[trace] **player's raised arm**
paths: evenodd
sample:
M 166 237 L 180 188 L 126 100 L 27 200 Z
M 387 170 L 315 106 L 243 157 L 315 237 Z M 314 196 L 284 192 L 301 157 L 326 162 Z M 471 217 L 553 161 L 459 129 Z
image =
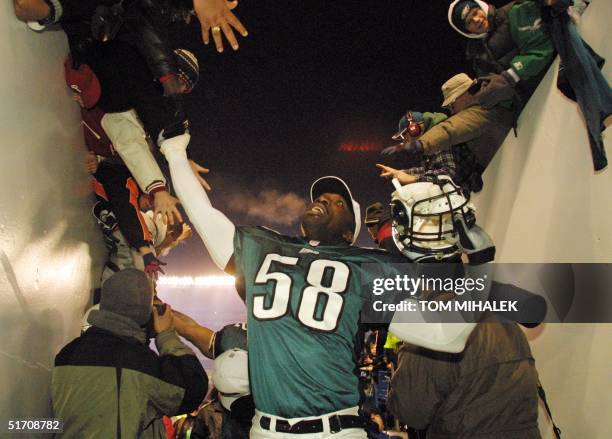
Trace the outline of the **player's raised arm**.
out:
M 235 226 L 223 213 L 213 207 L 205 191 L 195 175 L 187 158 L 186 149 L 190 140 L 190 135 L 186 133 L 181 135 L 164 140 L 161 144 L 161 150 L 169 164 L 172 181 L 177 195 L 186 212 L 216 265 L 221 269 L 225 269 L 234 251 L 233 242 Z

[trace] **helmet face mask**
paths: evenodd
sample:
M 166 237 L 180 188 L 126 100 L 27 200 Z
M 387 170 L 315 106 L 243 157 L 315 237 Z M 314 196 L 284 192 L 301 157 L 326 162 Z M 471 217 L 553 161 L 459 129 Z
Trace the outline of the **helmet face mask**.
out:
M 475 221 L 474 209 L 459 187 L 454 184 L 450 178 L 446 177 L 435 183 L 424 182 L 420 183 L 414 183 L 402 187 L 392 194 L 391 208 L 392 224 L 392 235 L 395 243 L 402 253 L 414 261 L 431 260 L 442 260 L 459 257 L 461 252 L 457 244 L 459 238 L 455 220 L 456 215 L 461 215 L 467 224 L 473 225 Z

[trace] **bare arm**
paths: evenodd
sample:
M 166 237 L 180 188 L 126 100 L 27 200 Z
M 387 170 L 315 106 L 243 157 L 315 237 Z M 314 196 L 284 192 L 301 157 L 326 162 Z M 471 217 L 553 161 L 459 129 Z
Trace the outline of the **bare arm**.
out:
M 14 4 L 15 14 L 18 19 L 22 21 L 35 21 L 43 19 L 50 15 L 50 7 L 42 0 L 14 0 Z
M 183 206 L 196 231 L 200 236 L 212 259 L 219 268 L 225 269 L 234 251 L 233 241 L 235 230 L 234 224 L 221 212 L 212 206 L 207 194 L 195 175 L 187 158 L 186 149 L 190 139 L 189 134 L 185 134 L 162 141 L 161 150 L 169 164 L 172 181 L 177 195 Z
M 214 342 L 215 334 L 212 330 L 200 325 L 190 317 L 182 313 L 172 309 L 175 330 L 202 352 L 202 354 L 209 358 L 213 358 L 212 346 Z

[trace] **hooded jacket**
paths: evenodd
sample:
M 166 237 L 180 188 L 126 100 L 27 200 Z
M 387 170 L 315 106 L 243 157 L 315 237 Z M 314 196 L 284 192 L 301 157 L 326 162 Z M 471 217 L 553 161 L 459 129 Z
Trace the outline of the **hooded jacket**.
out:
M 411 345 L 405 345 L 400 349 L 398 367 L 392 378 L 388 402 L 388 407 L 400 420 L 417 429 L 427 429 L 427 439 L 540 439 L 537 421 L 538 413 L 538 377 L 533 358 L 526 338 L 516 323 L 501 321 L 491 314 L 482 320 L 470 336 L 464 351 L 459 354 L 450 354 L 432 351 Z
M 208 380 L 205 372 L 193 352 L 181 342 L 173 329 L 157 334 L 156 341 L 159 356 L 144 343 L 145 337 L 137 323 L 112 313 L 97 311 L 95 317 L 93 310 L 88 320 L 94 325 L 82 335 L 64 347 L 56 357 L 52 380 L 52 399 L 54 416 L 65 421 L 62 437 L 83 439 L 112 438 L 145 438 L 166 439 L 166 431 L 161 417 L 191 412 L 199 406 L 206 394 Z

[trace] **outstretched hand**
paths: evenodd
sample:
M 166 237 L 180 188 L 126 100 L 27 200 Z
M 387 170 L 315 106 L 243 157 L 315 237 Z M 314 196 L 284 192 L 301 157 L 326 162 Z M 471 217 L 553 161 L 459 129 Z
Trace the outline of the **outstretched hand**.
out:
M 246 29 L 232 11 L 238 4 L 237 0 L 230 1 L 222 0 L 193 0 L 194 9 L 201 25 L 202 37 L 204 44 L 209 45 L 211 33 L 218 52 L 223 52 L 224 48 L 222 34 L 234 50 L 238 50 L 239 46 L 234 31 L 235 30 L 245 37 L 249 34 Z
M 166 190 L 155 192 L 154 197 L 154 211 L 155 215 L 162 215 L 170 226 L 174 224 L 175 219 L 179 222 L 183 222 L 183 218 L 178 209 L 179 200 L 171 195 Z
M 400 170 L 381 164 L 375 164 L 381 171 L 380 177 L 384 178 L 389 179 L 397 178 L 400 184 L 404 185 L 416 182 L 417 181 L 417 177 L 404 171 Z
M 200 165 L 194 161 L 189 159 L 189 163 L 193 172 L 196 177 L 198 181 L 205 190 L 211 191 L 211 187 L 207 181 L 200 175 L 201 173 L 206 174 L 207 174 L 211 171 L 207 168 L 205 168 Z
M 381 151 L 381 155 L 393 155 L 402 152 L 404 149 L 404 145 L 403 143 L 399 143 L 385 148 Z

